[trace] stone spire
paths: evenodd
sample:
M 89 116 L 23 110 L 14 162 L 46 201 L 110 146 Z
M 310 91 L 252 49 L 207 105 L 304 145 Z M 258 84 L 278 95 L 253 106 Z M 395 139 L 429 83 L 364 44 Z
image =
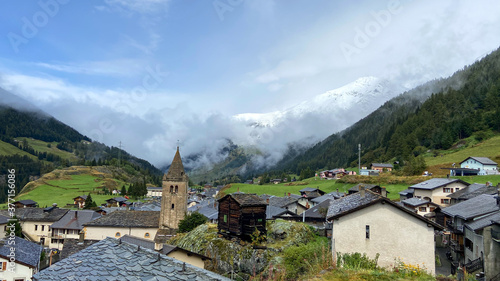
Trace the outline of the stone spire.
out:
M 187 179 L 187 176 L 184 169 L 179 150 L 179 148 L 177 145 L 177 150 L 172 162 L 167 173 L 164 177 L 164 180 L 173 180 L 182 181 Z

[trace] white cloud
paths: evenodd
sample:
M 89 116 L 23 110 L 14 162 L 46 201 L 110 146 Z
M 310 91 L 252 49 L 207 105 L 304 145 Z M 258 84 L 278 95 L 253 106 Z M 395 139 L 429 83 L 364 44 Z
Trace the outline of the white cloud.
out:
M 38 62 L 32 63 L 33 65 L 44 68 L 57 71 L 70 73 L 90 75 L 96 75 L 103 76 L 101 75 L 120 76 L 133 76 L 145 71 L 146 65 L 145 61 L 134 59 L 118 59 L 120 60 L 102 61 L 95 61 L 76 63 L 72 62 L 68 63 L 52 63 Z
M 167 9 L 170 0 L 143 0 L 139 1 L 135 0 L 105 0 L 105 2 L 112 11 L 118 11 L 129 15 L 134 13 L 145 14 L 149 14 L 164 13 Z M 99 10 L 104 10 L 103 6 L 96 6 L 95 8 Z

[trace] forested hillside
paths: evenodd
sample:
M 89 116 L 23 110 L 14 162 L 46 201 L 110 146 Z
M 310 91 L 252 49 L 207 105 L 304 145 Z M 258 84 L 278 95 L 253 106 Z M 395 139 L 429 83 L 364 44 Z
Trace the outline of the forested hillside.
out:
M 334 134 L 295 158 L 286 157 L 278 164 L 273 172 L 286 171 L 297 173 L 306 168 L 316 169 L 354 166 L 358 156 L 358 143 L 362 146 L 362 164 L 366 165 L 372 162 L 398 161 L 403 165 L 411 163 L 421 153 L 430 149 L 447 149 L 459 140 L 475 134 L 478 139 L 487 137 L 489 132 L 500 132 L 500 48 L 481 60 L 457 72 L 449 78 L 432 81 L 405 93 L 389 101 L 374 112 L 351 127 L 342 132 Z
M 145 160 L 137 158 L 116 147 L 109 147 L 105 145 L 91 140 L 70 127 L 52 117 L 39 112 L 27 111 L 22 111 L 0 104 L 0 203 L 5 202 L 6 198 L 7 185 L 5 176 L 8 169 L 16 169 L 16 194 L 18 194 L 21 188 L 30 181 L 57 168 L 62 168 L 74 165 L 83 165 L 92 166 L 105 165 L 120 166 L 130 174 L 142 174 L 141 178 L 145 178 L 148 183 L 160 185 L 162 172 Z

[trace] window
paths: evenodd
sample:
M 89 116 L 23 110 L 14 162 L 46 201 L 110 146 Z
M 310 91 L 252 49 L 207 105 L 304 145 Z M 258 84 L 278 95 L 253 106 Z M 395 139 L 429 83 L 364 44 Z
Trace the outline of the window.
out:
M 0 271 L 5 271 L 6 270 L 7 262 L 0 262 Z
M 173 193 L 173 189 L 174 191 L 172 184 L 170 187 L 170 193 Z
M 369 239 L 370 237 L 370 226 L 368 225 L 366 225 L 366 239 Z
M 455 192 L 459 191 L 461 189 L 459 188 L 455 188 Z
M 149 233 L 145 233 L 144 237 L 147 238 L 151 237 L 150 236 L 150 234 Z
M 176 184 L 175 189 L 175 193 L 178 193 L 178 186 Z
M 441 203 L 444 204 L 449 204 L 450 203 L 450 199 L 441 199 Z
M 41 225 L 41 231 L 44 231 L 45 225 Z
M 120 232 L 116 232 L 115 237 L 120 237 L 121 236 Z
M 174 209 L 174 204 L 172 204 L 171 209 Z
M 419 211 L 422 212 L 426 212 L 427 210 L 427 208 L 425 207 L 419 207 Z
M 227 215 L 224 215 L 224 222 L 227 223 Z
M 14 279 L 14 281 L 25 281 L 25 279 L 23 278 L 18 278 Z
M 34 225 L 35 229 L 36 232 L 38 229 L 38 225 Z
M 443 192 L 446 193 L 451 193 L 451 188 L 443 188 Z
M 434 207 L 430 207 L 430 212 L 434 212 L 435 208 Z

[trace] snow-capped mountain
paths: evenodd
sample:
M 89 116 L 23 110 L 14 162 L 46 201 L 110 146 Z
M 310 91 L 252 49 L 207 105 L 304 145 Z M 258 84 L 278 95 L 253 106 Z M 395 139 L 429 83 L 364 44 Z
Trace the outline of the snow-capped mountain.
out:
M 315 139 L 321 139 L 331 134 L 346 128 L 372 112 L 390 99 L 401 93 L 404 89 L 401 87 L 393 84 L 386 80 L 374 77 L 362 77 L 353 82 L 339 88 L 321 94 L 285 110 L 266 113 L 246 113 L 233 116 L 234 119 L 243 122 L 248 126 L 256 128 L 271 128 L 278 129 L 282 127 L 296 128 L 301 128 L 304 130 L 301 134 L 300 138 L 304 138 L 315 135 Z M 296 141 L 291 138 L 291 142 Z

